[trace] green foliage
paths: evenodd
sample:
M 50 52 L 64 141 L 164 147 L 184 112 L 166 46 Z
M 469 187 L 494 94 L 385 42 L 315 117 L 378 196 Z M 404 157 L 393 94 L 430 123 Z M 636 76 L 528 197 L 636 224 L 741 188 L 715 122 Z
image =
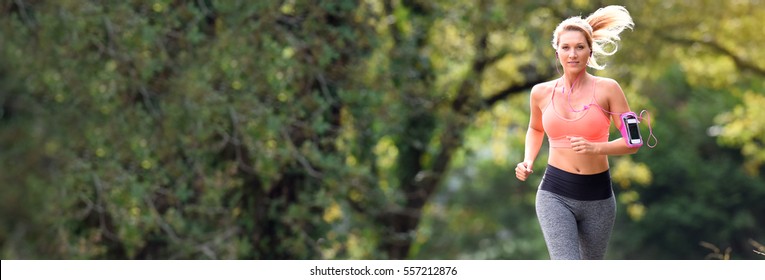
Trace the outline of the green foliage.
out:
M 743 96 L 740 104 L 733 108 L 731 112 L 725 113 L 718 116 L 717 121 L 723 127 L 714 127 L 713 132 L 720 133 L 720 143 L 728 146 L 741 147 L 741 152 L 747 159 L 745 166 L 748 172 L 753 175 L 758 175 L 763 162 L 765 162 L 765 148 L 762 143 L 765 143 L 765 122 L 761 121 L 765 119 L 765 115 L 761 109 L 765 104 L 765 96 L 751 91 L 746 91 Z
M 273 32 L 291 25 L 277 26 L 282 19 L 257 17 L 280 7 L 274 4 L 240 8 L 237 3 L 214 3 L 194 1 L 187 4 L 157 2 L 150 5 L 138 2 L 104 6 L 57 2 L 28 6 L 13 5 L 4 21 L 3 68 L 12 84 L 3 88 L 14 92 L 3 95 L 4 114 L 3 143 L 25 143 L 13 146 L 17 152 L 3 152 L 3 181 L 17 182 L 9 196 L 39 198 L 20 210 L 26 215 L 58 218 L 38 222 L 3 214 L 3 221 L 9 229 L 50 228 L 29 234 L 2 237 L 3 244 L 16 244 L 39 251 L 10 250 L 10 256 L 29 258 L 307 258 L 317 255 L 315 240 L 329 228 L 314 213 L 328 206 L 333 198 L 316 200 L 314 196 L 329 191 L 317 177 L 322 175 L 320 169 L 338 165 L 339 158 L 325 142 L 335 125 L 334 103 L 343 80 L 329 85 L 315 76 L 332 81 L 345 74 L 325 71 L 352 62 L 348 57 L 363 49 L 364 42 L 350 37 L 328 38 L 337 31 L 322 25 L 305 24 L 307 34 Z M 356 12 L 353 3 L 321 9 L 295 6 L 296 12 L 307 12 L 305 22 L 324 22 Z M 363 24 L 354 30 L 340 22 L 333 22 L 342 32 L 365 32 Z M 299 166 L 304 158 L 312 159 L 306 171 Z M 22 159 L 22 167 L 12 167 L 13 158 Z M 42 210 L 31 205 L 46 205 Z

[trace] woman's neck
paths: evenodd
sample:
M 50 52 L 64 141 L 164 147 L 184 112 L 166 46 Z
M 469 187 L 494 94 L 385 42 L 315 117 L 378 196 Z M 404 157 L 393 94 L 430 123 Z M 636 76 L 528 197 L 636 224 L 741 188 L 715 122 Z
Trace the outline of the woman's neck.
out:
M 585 70 L 582 70 L 582 71 L 574 73 L 568 72 L 564 73 L 564 86 L 569 89 L 573 89 L 577 84 L 582 84 L 587 78 L 587 74 Z

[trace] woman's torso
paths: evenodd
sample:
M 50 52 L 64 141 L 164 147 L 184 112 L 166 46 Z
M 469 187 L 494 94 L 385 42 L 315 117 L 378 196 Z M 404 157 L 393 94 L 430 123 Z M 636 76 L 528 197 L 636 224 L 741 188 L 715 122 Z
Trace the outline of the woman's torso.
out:
M 543 127 L 550 143 L 548 164 L 568 172 L 576 174 L 597 174 L 609 169 L 608 159 L 606 155 L 589 155 L 576 153 L 570 146 L 567 137 L 572 136 L 583 137 L 591 142 L 598 143 L 607 142 L 610 125 L 608 114 L 601 109 L 608 110 L 608 94 L 599 83 L 601 79 L 591 75 L 588 83 L 584 83 L 575 89 L 574 95 L 568 96 L 570 92 L 568 88 L 564 91 L 563 84 L 558 81 L 552 81 L 545 84 L 544 93 L 538 104 L 542 113 Z

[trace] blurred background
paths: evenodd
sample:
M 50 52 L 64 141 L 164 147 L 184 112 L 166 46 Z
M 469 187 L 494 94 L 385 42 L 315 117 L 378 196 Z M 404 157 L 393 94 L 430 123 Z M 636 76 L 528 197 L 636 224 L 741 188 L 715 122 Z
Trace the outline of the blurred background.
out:
M 553 29 L 566 17 L 587 15 L 611 3 L 625 6 L 634 18 L 635 30 L 624 30 L 618 53 L 602 60 L 608 67 L 591 73 L 619 81 L 634 111 L 648 110 L 658 147 L 644 147 L 635 155 L 610 157 L 619 214 L 606 259 L 765 259 L 765 180 L 765 59 L 763 25 L 765 2 L 759 0 L 721 1 L 652 0 L 644 1 L 598 1 L 420 0 L 250 1 L 178 0 L 82 1 L 3 0 L 0 5 L 0 258 L 5 259 L 548 259 L 533 202 L 546 162 L 546 141 L 535 164 L 535 174 L 527 183 L 516 180 L 513 169 L 522 160 L 531 86 L 560 77 L 551 43 Z M 642 122 L 642 135 L 649 136 L 648 122 Z M 621 135 L 613 128 L 612 139 Z

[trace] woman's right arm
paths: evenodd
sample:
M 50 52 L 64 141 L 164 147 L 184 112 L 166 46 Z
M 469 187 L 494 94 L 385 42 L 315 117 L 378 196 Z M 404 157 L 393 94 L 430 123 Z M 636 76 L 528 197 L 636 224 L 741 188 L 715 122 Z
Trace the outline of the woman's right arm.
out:
M 516 176 L 519 180 L 524 181 L 528 178 L 529 174 L 533 173 L 532 167 L 540 149 L 544 138 L 544 131 L 542 123 L 542 112 L 540 106 L 540 101 L 544 91 L 540 85 L 537 85 L 532 88 L 530 96 L 530 118 L 525 140 L 525 149 L 523 162 L 519 163 L 516 168 Z

